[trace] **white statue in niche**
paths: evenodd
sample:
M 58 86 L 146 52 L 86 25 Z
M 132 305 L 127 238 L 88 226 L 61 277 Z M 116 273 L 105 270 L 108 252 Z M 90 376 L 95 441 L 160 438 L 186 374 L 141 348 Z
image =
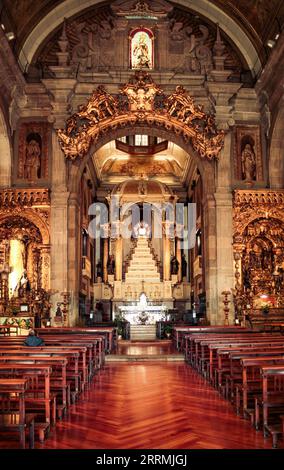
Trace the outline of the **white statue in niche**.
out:
M 149 224 L 148 224 L 143 221 L 135 225 L 134 230 L 134 234 L 136 238 L 139 237 L 145 237 L 149 238 L 151 234 L 151 230 Z
M 147 298 L 145 293 L 144 292 L 140 295 L 139 302 L 139 308 L 140 306 L 142 310 L 143 309 L 147 308 Z
M 152 41 L 150 36 L 148 32 L 143 31 L 139 31 L 135 33 L 132 39 L 132 68 L 152 68 Z

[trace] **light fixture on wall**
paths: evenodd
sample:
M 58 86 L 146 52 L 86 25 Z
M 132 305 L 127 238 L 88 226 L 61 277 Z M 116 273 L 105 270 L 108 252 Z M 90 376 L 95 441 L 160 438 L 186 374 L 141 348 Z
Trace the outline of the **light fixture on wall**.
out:
M 267 46 L 271 48 L 273 48 L 275 45 L 275 41 L 271 39 L 270 38 L 267 42 Z
M 11 31 L 7 33 L 6 32 L 6 36 L 9 42 L 10 41 L 14 39 L 15 39 L 15 34 Z

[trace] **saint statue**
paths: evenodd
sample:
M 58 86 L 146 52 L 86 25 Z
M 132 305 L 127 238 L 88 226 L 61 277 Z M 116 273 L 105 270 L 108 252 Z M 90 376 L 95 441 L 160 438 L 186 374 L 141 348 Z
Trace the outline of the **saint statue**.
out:
M 143 221 L 135 225 L 134 230 L 134 235 L 136 238 L 139 237 L 145 237 L 149 238 L 151 233 L 150 226 L 146 223 Z
M 24 178 L 33 181 L 37 180 L 39 177 L 38 175 L 40 167 L 41 162 L 40 161 L 41 151 L 39 143 L 34 139 L 27 143 L 26 150 L 26 155 L 24 165 Z
M 24 297 L 28 291 L 29 293 L 31 289 L 31 288 L 29 280 L 27 276 L 27 272 L 25 271 L 24 271 L 18 283 L 16 288 L 18 293 L 18 297 Z
M 147 298 L 145 293 L 143 293 L 145 292 L 141 293 L 139 300 L 139 306 L 144 309 L 147 307 Z
M 242 179 L 249 181 L 255 181 L 256 179 L 256 159 L 255 154 L 250 143 L 247 143 L 244 148 L 241 155 L 242 167 Z
M 175 256 L 172 256 L 171 261 L 171 274 L 174 275 L 178 274 L 179 266 L 179 262 Z
M 133 56 L 134 58 L 133 63 L 133 67 L 136 68 L 141 68 L 145 67 L 150 68 L 151 63 L 150 58 L 149 50 L 148 46 L 146 42 L 146 37 L 147 37 L 145 33 L 141 33 L 139 37 L 139 39 L 138 43 L 134 46 L 133 51 Z
M 108 258 L 107 269 L 108 274 L 112 275 L 115 274 L 115 262 L 114 255 L 110 255 L 109 260 Z

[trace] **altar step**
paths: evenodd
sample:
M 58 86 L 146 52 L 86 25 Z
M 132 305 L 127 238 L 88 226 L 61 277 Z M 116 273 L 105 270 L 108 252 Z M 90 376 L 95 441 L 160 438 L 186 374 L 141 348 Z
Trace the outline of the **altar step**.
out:
M 156 325 L 131 325 L 130 328 L 130 337 L 132 341 L 136 341 L 141 340 L 148 341 L 155 340 L 156 338 Z
M 143 354 L 139 355 L 119 355 L 109 354 L 111 355 L 107 355 L 105 359 L 106 363 L 110 363 L 133 362 L 184 362 L 184 355 L 180 354 L 156 355 L 147 355 Z
M 137 244 L 134 250 L 128 266 L 125 273 L 125 281 L 131 283 L 144 280 L 149 282 L 161 283 L 161 277 L 155 260 L 149 246 L 148 240 L 140 236 L 137 240 Z

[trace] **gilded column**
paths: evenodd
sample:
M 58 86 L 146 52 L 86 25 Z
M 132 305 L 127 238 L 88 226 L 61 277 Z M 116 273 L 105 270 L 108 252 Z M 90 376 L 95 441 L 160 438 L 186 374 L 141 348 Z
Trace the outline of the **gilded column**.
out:
M 170 243 L 171 243 L 169 235 L 168 227 L 165 223 L 164 225 L 163 242 L 163 267 L 164 281 L 169 281 L 170 279 L 170 260 L 171 256 Z
M 108 238 L 104 238 L 103 245 L 103 279 L 104 283 L 107 283 L 108 279 L 107 265 L 109 256 L 109 249 Z
M 50 246 L 48 245 L 43 245 L 41 248 L 41 286 L 44 290 L 49 291 L 50 289 Z
M 117 238 L 115 246 L 116 247 L 115 252 L 115 265 L 116 281 L 121 281 L 122 279 L 122 239 L 120 235 L 119 238 Z

